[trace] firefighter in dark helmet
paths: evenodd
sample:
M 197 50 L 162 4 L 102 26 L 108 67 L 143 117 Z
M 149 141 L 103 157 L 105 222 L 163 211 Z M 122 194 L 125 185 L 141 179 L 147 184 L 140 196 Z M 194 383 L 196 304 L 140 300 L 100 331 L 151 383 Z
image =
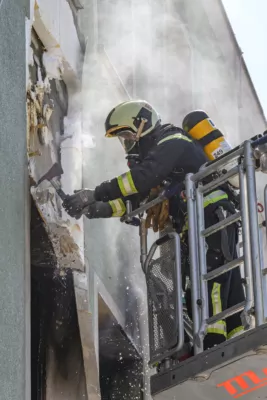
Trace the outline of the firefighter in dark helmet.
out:
M 117 137 L 130 157 L 129 170 L 121 175 L 98 185 L 94 190 L 84 189 L 70 196 L 62 204 L 70 216 L 78 219 L 83 215 L 90 219 L 101 218 L 120 217 L 126 213 L 125 199 L 129 196 L 137 196 L 144 197 L 167 180 L 174 182 L 181 183 L 181 187 L 187 173 L 196 173 L 207 160 L 203 148 L 182 129 L 171 124 L 161 124 L 160 116 L 152 106 L 143 100 L 123 102 L 110 111 L 105 123 L 106 137 Z M 239 268 L 214 279 L 209 285 L 210 307 L 210 315 L 216 314 L 227 308 L 244 300 L 244 295 Z M 207 257 L 207 264 L 210 269 L 223 265 L 227 257 L 234 257 L 237 238 L 237 228 L 233 225 L 227 228 L 228 244 L 226 254 L 221 245 L 221 238 L 220 233 L 215 234 L 209 238 Z M 219 321 L 209 327 L 203 347 L 208 348 L 220 343 L 242 329 L 240 314 L 236 314 L 225 321 Z M 217 222 L 219 217 L 216 213 L 219 208 L 231 212 L 232 208 L 227 192 L 222 190 L 217 190 L 209 194 L 205 200 L 205 214 L 207 227 Z M 185 225 L 186 206 L 179 193 L 175 193 L 167 205 L 168 213 L 178 233 L 182 232 L 184 240 L 187 241 Z M 190 308 L 190 300 L 188 295 L 188 305 Z

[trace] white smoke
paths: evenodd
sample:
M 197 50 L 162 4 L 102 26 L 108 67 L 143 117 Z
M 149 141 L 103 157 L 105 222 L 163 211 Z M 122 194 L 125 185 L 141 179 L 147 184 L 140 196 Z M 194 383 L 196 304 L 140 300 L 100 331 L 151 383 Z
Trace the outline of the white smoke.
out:
M 83 25 L 88 27 L 87 38 L 87 49 L 83 71 L 83 141 L 88 139 L 89 146 L 83 149 L 84 171 L 83 170 L 84 187 L 92 187 L 127 170 L 124 152 L 117 140 L 105 138 L 104 123 L 107 115 L 115 105 L 130 98 L 142 98 L 152 103 L 161 115 L 163 122 L 171 122 L 179 125 L 186 112 L 190 111 L 195 105 L 196 91 L 201 92 L 201 87 L 196 87 L 195 78 L 196 72 L 191 65 L 193 61 L 193 45 L 189 36 L 184 14 L 179 7 L 183 2 L 136 0 L 104 0 L 97 2 L 98 25 L 93 18 L 92 8 L 88 8 Z M 86 255 L 90 265 L 102 280 L 126 318 L 126 331 L 147 360 L 148 333 L 147 328 L 146 285 L 139 259 L 139 245 L 138 228 L 124 226 L 117 220 L 97 220 L 95 221 L 85 221 L 85 231 Z M 94 148 L 90 145 L 93 137 Z M 151 235 L 150 241 L 156 239 Z

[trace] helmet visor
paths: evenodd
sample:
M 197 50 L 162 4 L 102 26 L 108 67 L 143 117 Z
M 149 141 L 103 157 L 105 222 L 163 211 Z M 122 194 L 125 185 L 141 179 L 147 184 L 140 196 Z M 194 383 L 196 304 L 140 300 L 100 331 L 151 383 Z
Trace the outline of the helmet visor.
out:
M 130 151 L 135 145 L 137 140 L 136 139 L 136 133 L 129 130 L 125 130 L 118 133 L 117 134 L 118 137 L 126 153 L 130 152 Z

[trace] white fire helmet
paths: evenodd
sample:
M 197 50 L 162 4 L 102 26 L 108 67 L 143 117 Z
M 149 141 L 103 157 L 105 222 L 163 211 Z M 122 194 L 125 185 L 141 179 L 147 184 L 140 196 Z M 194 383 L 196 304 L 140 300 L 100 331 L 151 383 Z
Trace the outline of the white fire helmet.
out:
M 143 100 L 134 100 L 130 101 L 127 101 L 120 104 L 113 108 L 107 117 L 105 124 L 106 137 L 118 137 L 123 146 L 126 153 L 128 153 L 141 138 L 150 133 L 157 127 L 160 125 L 161 121 L 160 115 L 158 113 L 150 104 Z

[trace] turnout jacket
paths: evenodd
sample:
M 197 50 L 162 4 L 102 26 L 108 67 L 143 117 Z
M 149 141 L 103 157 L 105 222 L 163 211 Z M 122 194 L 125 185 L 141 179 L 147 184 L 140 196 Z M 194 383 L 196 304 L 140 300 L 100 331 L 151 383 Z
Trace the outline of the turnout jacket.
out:
M 95 197 L 97 201 L 109 202 L 113 211 L 113 216 L 121 216 L 126 212 L 125 201 L 127 197 L 139 198 L 146 197 L 150 190 L 162 184 L 165 179 L 183 183 L 186 173 L 196 173 L 207 160 L 201 145 L 190 138 L 182 129 L 169 125 L 164 125 L 151 134 L 141 139 L 139 145 L 140 163 L 136 165 L 132 169 L 121 175 L 96 187 L 95 192 Z M 227 308 L 245 300 L 239 269 L 234 269 L 208 282 L 209 304 L 209 310 L 210 316 L 217 314 Z M 238 236 L 237 226 L 233 224 L 206 238 L 206 242 L 208 247 L 206 256 L 208 272 L 236 258 L 235 250 Z M 229 200 L 228 193 L 223 186 L 204 196 L 205 226 L 210 226 L 227 217 L 226 212 L 231 214 L 235 211 Z M 188 233 L 186 204 L 180 198 L 179 192 L 170 199 L 170 207 L 169 212 L 173 219 L 174 227 L 181 236 L 182 252 L 182 265 L 184 277 L 189 275 L 188 266 Z M 226 320 L 220 320 L 213 324 L 208 326 L 207 333 L 213 335 L 205 337 L 205 348 L 216 343 L 214 336 L 219 337 L 219 344 L 226 336 L 230 338 L 236 331 L 243 329 L 239 313 Z
M 206 156 L 199 144 L 191 139 L 187 133 L 180 128 L 167 124 L 158 128 L 152 133 L 140 139 L 139 146 L 140 162 L 134 168 L 111 180 L 104 182 L 95 188 L 95 200 L 100 201 L 109 202 L 113 210 L 113 216 L 122 216 L 125 212 L 125 207 L 123 198 L 137 194 L 141 197 L 146 196 L 152 188 L 155 188 L 168 178 L 182 183 L 187 173 L 196 173 L 199 169 L 207 160 Z

